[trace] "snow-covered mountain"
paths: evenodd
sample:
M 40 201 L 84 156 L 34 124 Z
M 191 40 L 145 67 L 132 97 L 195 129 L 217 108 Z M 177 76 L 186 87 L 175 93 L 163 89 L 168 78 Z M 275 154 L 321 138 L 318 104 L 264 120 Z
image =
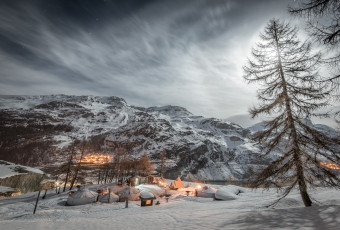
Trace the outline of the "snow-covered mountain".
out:
M 115 148 L 123 147 L 132 155 L 138 156 L 146 152 L 153 161 L 157 162 L 160 152 L 165 148 L 167 153 L 167 160 L 175 162 L 167 164 L 166 176 L 173 179 L 179 175 L 185 178 L 213 180 L 238 180 L 247 177 L 247 168 L 255 165 L 266 164 L 268 159 L 261 157 L 257 146 L 247 138 L 251 131 L 233 123 L 218 119 L 195 116 L 184 108 L 176 106 L 169 106 L 144 108 L 128 105 L 124 99 L 116 97 L 49 95 L 47 96 L 0 96 L 0 159 L 32 166 L 47 166 L 62 162 L 64 158 L 65 147 L 69 145 L 72 137 L 89 139 L 98 152 L 107 145 Z

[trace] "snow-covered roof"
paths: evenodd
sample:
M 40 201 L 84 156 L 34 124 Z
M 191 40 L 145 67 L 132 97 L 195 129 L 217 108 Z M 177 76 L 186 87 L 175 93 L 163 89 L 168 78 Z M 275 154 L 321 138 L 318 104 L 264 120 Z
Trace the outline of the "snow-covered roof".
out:
M 67 204 L 70 205 L 81 205 L 95 202 L 98 194 L 95 192 L 91 191 L 87 189 L 83 189 L 70 194 L 67 200 Z
M 147 191 L 143 191 L 140 193 L 140 197 L 144 199 L 154 199 L 155 197 L 156 196 L 152 193 Z

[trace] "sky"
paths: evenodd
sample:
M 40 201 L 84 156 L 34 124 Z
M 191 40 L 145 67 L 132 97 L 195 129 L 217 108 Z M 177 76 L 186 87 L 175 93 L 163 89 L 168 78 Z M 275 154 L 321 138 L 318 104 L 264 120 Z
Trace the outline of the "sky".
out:
M 178 105 L 186 108 L 194 114 L 209 117 L 237 119 L 239 123 L 247 123 L 249 107 L 256 104 L 256 86 L 247 85 L 243 77 L 242 67 L 250 55 L 251 48 L 259 38 L 259 34 L 270 19 L 275 18 L 286 20 L 299 25 L 299 21 L 293 19 L 287 12 L 288 5 L 295 6 L 295 0 L 143 0 L 126 0 L 122 1 L 106 0 L 0 0 L 0 95 L 37 95 L 54 94 L 116 96 L 124 98 L 130 105 L 149 107 L 149 106 Z

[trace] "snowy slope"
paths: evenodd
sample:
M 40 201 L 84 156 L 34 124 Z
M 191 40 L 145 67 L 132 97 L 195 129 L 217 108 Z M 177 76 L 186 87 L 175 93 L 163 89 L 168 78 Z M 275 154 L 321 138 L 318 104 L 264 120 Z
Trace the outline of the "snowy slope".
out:
M 25 173 L 31 172 L 39 174 L 44 174 L 44 172 L 38 169 L 33 168 L 8 162 L 1 160 L 0 161 L 0 179 L 9 177 L 22 174 L 27 174 Z
M 130 201 L 127 209 L 124 203 L 95 203 L 78 206 L 64 206 L 68 193 L 56 194 L 53 190 L 48 192 L 46 199 L 40 199 L 36 214 L 32 214 L 37 193 L 33 193 L 5 199 L 0 199 L 0 223 L 2 229 L 24 229 L 28 230 L 53 229 L 104 229 L 108 228 L 133 230 L 134 229 L 248 229 L 256 230 L 261 229 L 285 229 L 289 230 L 294 229 L 316 230 L 339 229 L 340 223 L 340 198 L 337 190 L 326 188 L 319 188 L 311 192 L 315 206 L 304 208 L 298 190 L 293 190 L 287 197 L 283 199 L 275 206 L 268 208 L 281 194 L 275 189 L 263 190 L 254 190 L 242 188 L 243 193 L 236 196 L 234 200 L 226 201 L 216 201 L 210 198 L 187 196 L 185 190 L 175 191 L 168 191 L 171 195 L 168 202 L 158 196 L 154 203 L 159 200 L 160 204 L 147 207 L 140 207 L 140 201 Z M 159 188 L 154 185 L 143 185 L 138 187 L 144 191 L 158 192 Z M 88 188 L 94 191 L 98 188 L 98 184 Z M 223 186 L 211 186 L 220 189 Z M 187 190 L 194 190 L 190 186 Z
M 81 139 L 85 138 L 91 141 L 94 151 L 100 152 L 111 146 L 113 152 L 120 146 L 124 147 L 132 156 L 139 156 L 146 151 L 153 161 L 157 162 L 161 151 L 165 148 L 167 160 L 174 162 L 167 164 L 167 170 L 165 175 L 169 178 L 175 178 L 179 175 L 188 179 L 223 180 L 241 180 L 247 178 L 248 168 L 268 163 L 269 158 L 264 158 L 255 144 L 248 138 L 251 131 L 231 122 L 213 118 L 208 118 L 194 115 L 181 106 L 170 106 L 143 108 L 128 105 L 124 99 L 115 97 L 54 95 L 47 95 L 43 96 L 0 96 L 0 126 L 1 130 L 0 159 L 32 166 L 46 166 L 58 164 L 65 160 L 65 149 L 71 142 L 73 138 Z M 259 124 L 257 130 L 264 127 Z

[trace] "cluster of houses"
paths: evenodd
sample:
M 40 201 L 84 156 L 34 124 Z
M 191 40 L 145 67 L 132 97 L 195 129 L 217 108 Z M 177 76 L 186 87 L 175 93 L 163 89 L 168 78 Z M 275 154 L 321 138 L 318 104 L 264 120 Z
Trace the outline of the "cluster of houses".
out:
M 237 194 L 244 192 L 238 189 L 234 191 L 223 189 L 217 189 L 206 186 L 197 186 L 196 188 L 186 187 L 184 185 L 179 177 L 170 183 L 170 186 L 162 177 L 147 176 L 149 177 L 132 177 L 127 179 L 126 183 L 128 186 L 103 187 L 94 192 L 84 188 L 85 187 L 78 186 L 78 191 L 70 192 L 66 205 L 79 205 L 97 202 L 107 203 L 120 202 L 126 202 L 126 206 L 129 201 L 141 201 L 141 206 L 152 206 L 153 202 L 156 198 L 156 195 L 148 191 L 141 191 L 134 186 L 140 185 L 141 183 L 152 184 L 156 184 L 162 188 L 166 188 L 164 194 L 158 194 L 158 196 L 164 198 L 168 201 L 170 193 L 166 193 L 167 189 L 187 192 L 187 196 L 190 193 L 198 197 L 213 198 L 217 200 L 231 200 L 236 199 Z M 158 202 L 155 204 L 159 204 L 159 200 Z
M 146 177 L 141 177 L 139 176 L 127 178 L 127 185 L 130 186 L 136 186 L 142 184 L 157 184 L 164 187 L 167 187 L 167 185 L 164 178 L 162 177 L 158 177 L 150 175 Z M 172 183 L 168 186 L 169 188 L 175 190 L 173 189 L 183 188 L 185 187 L 180 178 L 179 176 L 175 181 L 171 182 Z
M 151 175 L 146 177 L 139 177 L 139 176 L 127 178 L 126 183 L 127 186 L 123 186 L 122 184 L 117 184 L 121 186 L 100 188 L 95 192 L 85 188 L 81 186 L 77 186 L 78 190 L 69 192 L 69 196 L 67 200 L 66 205 L 79 205 L 97 202 L 108 203 L 119 202 L 123 202 L 127 200 L 134 201 L 141 200 L 141 206 L 148 206 L 153 205 L 153 200 L 156 199 L 156 195 L 152 194 L 151 192 L 145 191 L 141 191 L 134 187 L 143 184 L 156 184 L 162 187 L 172 189 L 184 188 L 183 184 L 179 177 L 169 185 L 165 181 L 162 177 L 156 177 Z M 162 194 L 163 197 L 168 197 L 168 194 Z
M 118 186 L 112 187 L 105 187 L 100 188 L 95 192 L 88 190 L 81 186 L 77 186 L 79 191 L 73 191 L 69 192 L 69 196 L 67 200 L 66 205 L 79 205 L 97 202 L 107 203 L 120 202 L 134 201 L 141 200 L 141 206 L 149 206 L 153 204 L 153 200 L 156 199 L 156 196 L 150 192 L 145 191 L 141 191 L 134 187 L 146 183 L 151 184 L 155 184 L 160 183 L 165 180 L 162 178 L 152 176 L 144 177 L 138 177 L 133 177 L 127 178 L 126 182 L 126 186 L 124 186 L 120 183 L 118 183 Z
M 137 186 L 141 184 L 158 184 L 164 182 L 164 178 L 151 175 L 150 175 L 146 177 L 138 176 L 130 177 L 126 179 L 126 184 L 129 186 Z M 117 184 L 121 185 L 121 183 L 119 183 Z

